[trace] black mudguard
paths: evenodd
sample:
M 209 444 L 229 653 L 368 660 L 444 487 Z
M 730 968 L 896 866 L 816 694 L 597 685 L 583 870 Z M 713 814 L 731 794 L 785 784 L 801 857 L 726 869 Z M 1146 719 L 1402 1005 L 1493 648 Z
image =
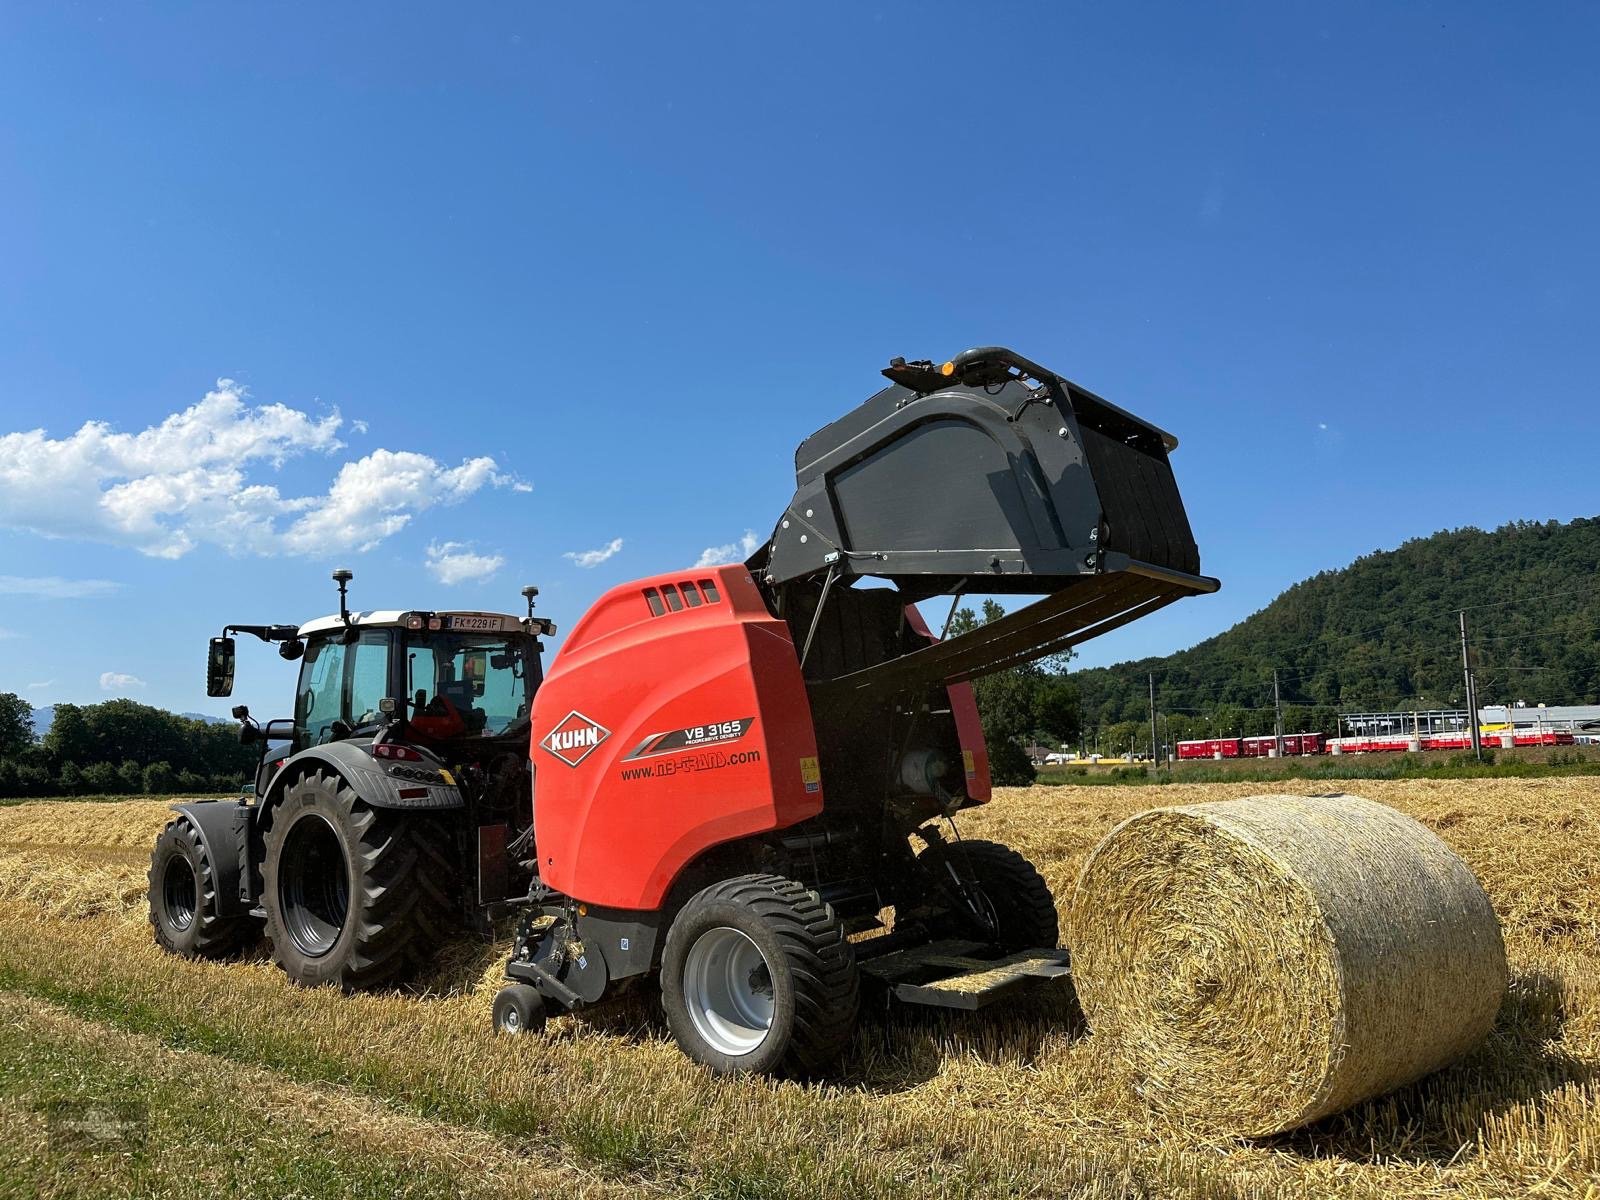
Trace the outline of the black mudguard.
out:
M 435 811 L 464 808 L 466 802 L 448 770 L 434 763 L 381 763 L 370 755 L 363 742 L 335 742 L 311 747 L 287 759 L 274 776 L 264 802 L 269 805 L 280 800 L 286 782 L 308 769 L 322 769 L 340 775 L 371 807 L 400 810 Z
M 218 916 L 245 915 L 253 905 L 253 898 L 240 881 L 248 879 L 247 865 L 249 821 L 254 810 L 241 802 L 225 801 L 197 801 L 173 805 L 173 809 L 196 828 L 216 880 Z

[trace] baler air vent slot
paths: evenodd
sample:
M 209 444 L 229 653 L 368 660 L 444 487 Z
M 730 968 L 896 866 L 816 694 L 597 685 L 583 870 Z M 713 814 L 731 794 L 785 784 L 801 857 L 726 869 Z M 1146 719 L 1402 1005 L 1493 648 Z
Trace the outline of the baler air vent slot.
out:
M 702 579 L 697 582 L 686 580 L 673 584 L 644 588 L 642 593 L 654 618 L 707 604 L 720 603 L 720 594 L 714 580 Z

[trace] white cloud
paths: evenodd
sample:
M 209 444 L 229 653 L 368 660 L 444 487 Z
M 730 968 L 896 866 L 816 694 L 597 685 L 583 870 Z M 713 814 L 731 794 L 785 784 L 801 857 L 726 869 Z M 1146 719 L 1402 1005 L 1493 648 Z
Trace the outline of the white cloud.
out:
M 451 585 L 465 581 L 488 579 L 504 565 L 505 559 L 500 555 L 483 555 L 472 552 L 468 545 L 455 542 L 429 544 L 426 551 L 426 567 L 442 583 Z
M 127 546 L 154 557 L 179 558 L 200 544 L 216 545 L 232 553 L 324 555 L 368 548 L 403 528 L 422 510 L 459 501 L 487 486 L 527 487 L 500 471 L 492 457 L 470 458 L 451 468 L 421 453 L 380 449 L 341 465 L 325 494 L 284 497 L 274 484 L 252 481 L 249 472 L 307 454 L 332 455 L 345 447 L 337 436 L 342 420 L 337 411 L 319 419 L 280 404 L 252 406 L 243 387 L 222 379 L 200 402 L 135 434 L 116 432 L 107 422 L 89 422 L 67 438 L 52 439 L 42 429 L 0 435 L 0 525 L 53 537 L 68 537 Z
M 15 631 L 0 626 L 0 640 L 19 638 L 21 635 Z
M 604 547 L 578 552 L 566 552 L 563 556 L 581 568 L 593 568 L 608 560 L 620 551 L 623 545 L 623 539 L 619 537 L 612 540 Z
M 92 598 L 105 596 L 119 589 L 123 585 L 112 581 L 93 579 L 76 580 L 53 576 L 47 577 L 27 577 L 0 575 L 0 594 L 25 595 L 48 599 Z
M 723 564 L 748 558 L 761 545 L 762 539 L 757 536 L 753 530 L 747 529 L 738 541 L 719 546 L 707 547 L 693 566 L 703 567 Z
M 52 679 L 46 681 L 29 683 L 26 688 L 31 691 L 45 690 L 54 686 L 57 680 Z
M 100 688 L 105 691 L 119 691 L 137 689 L 145 687 L 145 681 L 131 674 L 107 671 L 100 675 Z

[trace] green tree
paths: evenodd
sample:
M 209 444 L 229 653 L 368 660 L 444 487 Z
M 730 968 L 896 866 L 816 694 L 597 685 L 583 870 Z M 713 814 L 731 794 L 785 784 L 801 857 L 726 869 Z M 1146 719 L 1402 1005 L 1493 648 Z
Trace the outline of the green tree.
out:
M 101 761 L 92 763 L 83 769 L 83 784 L 88 794 L 101 795 L 117 794 L 121 789 L 121 783 L 116 768 L 109 763 Z
M 57 788 L 62 795 L 69 796 L 80 794 L 84 786 L 82 772 L 76 763 L 69 760 L 61 765 L 57 773 Z
M 34 729 L 31 705 L 14 693 L 0 693 L 0 757 L 20 756 L 32 748 L 34 740 Z
M 984 730 L 993 782 L 999 785 L 1027 785 L 1034 781 L 1034 770 L 1024 745 L 1025 740 L 1042 733 L 1052 745 L 1075 739 L 1080 725 L 1080 711 L 1076 687 L 1062 673 L 1070 655 L 1059 655 L 1045 661 L 1026 664 L 984 676 L 972 683 Z M 956 637 L 1005 616 L 1005 610 L 992 599 L 984 601 L 981 614 L 962 607 L 951 620 L 949 636 Z
M 25 762 L 17 768 L 17 790 L 19 794 L 32 797 L 48 796 L 54 793 L 54 785 L 47 768 Z
M 124 761 L 118 771 L 118 776 L 122 791 L 128 794 L 140 792 L 143 780 L 143 774 L 142 769 L 136 761 L 130 759 Z
M 58 767 L 68 761 L 84 764 L 93 761 L 100 756 L 94 753 L 83 708 L 78 705 L 63 703 L 56 705 L 51 725 L 43 740 L 43 749 L 49 760 Z
M 142 791 L 150 795 L 167 795 L 173 792 L 176 780 L 172 767 L 165 760 L 145 766 L 142 773 Z

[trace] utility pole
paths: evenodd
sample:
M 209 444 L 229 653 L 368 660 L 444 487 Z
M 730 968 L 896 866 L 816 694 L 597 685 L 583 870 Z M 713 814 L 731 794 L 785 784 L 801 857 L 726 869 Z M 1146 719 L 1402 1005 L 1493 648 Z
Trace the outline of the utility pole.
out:
M 1152 774 L 1157 770 L 1159 756 L 1159 741 L 1156 716 L 1154 679 L 1153 672 L 1148 674 L 1149 690 L 1149 700 L 1152 744 L 1151 749 L 1151 768 Z
M 1283 756 L 1283 721 L 1278 669 L 1274 667 L 1273 676 L 1274 704 L 1275 714 L 1275 754 L 1280 760 Z
M 1460 637 L 1467 703 L 1469 714 L 1470 741 L 1475 758 L 1482 762 L 1482 749 L 1475 681 L 1471 663 L 1465 610 L 1460 610 L 1459 615 Z

